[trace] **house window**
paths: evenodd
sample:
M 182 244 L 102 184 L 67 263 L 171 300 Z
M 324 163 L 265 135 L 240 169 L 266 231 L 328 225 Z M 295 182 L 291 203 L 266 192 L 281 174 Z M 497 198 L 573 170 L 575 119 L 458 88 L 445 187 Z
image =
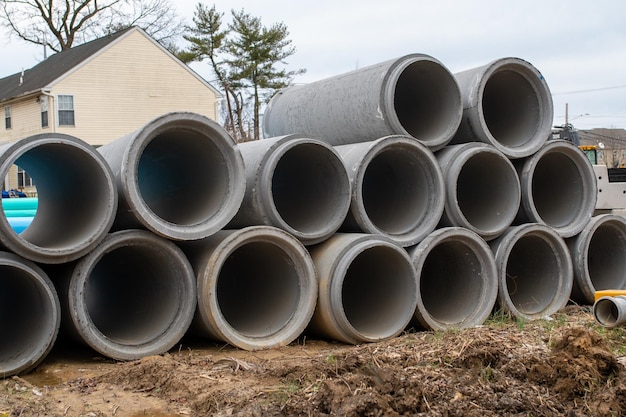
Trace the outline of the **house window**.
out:
M 58 95 L 58 124 L 61 126 L 75 126 L 74 107 L 73 96 L 69 95 Z
M 41 127 L 44 128 L 48 127 L 48 101 L 47 97 L 43 97 L 40 102 L 41 120 Z
M 8 105 L 4 107 L 5 123 L 5 128 L 7 129 L 11 129 L 12 125 L 11 114 L 11 106 L 8 106 Z
M 34 186 L 34 183 L 32 179 L 28 173 L 20 167 L 18 165 L 18 189 L 22 189 L 26 187 L 30 187 Z

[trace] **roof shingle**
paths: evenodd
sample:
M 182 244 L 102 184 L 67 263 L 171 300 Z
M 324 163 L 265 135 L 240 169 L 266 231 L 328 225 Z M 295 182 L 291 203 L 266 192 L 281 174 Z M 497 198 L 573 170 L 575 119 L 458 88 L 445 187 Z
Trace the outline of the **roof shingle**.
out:
M 23 77 L 21 72 L 0 79 L 0 102 L 8 100 L 41 90 L 47 86 L 52 82 L 84 61 L 125 33 L 132 28 L 126 29 L 80 45 L 53 55 L 31 68 L 23 71 Z

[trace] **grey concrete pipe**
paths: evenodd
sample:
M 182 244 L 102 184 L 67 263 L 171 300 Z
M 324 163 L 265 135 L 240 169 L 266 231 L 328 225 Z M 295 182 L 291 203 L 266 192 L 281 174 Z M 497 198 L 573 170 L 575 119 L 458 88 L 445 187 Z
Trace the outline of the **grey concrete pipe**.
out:
M 55 288 L 44 271 L 34 263 L 8 252 L 0 252 L 0 332 L 2 340 L 0 344 L 0 379 L 32 370 L 45 358 L 53 346 L 59 330 L 61 313 L 59 301 Z
M 592 166 L 586 156 L 573 143 L 563 140 L 550 140 L 536 153 L 530 157 L 515 161 L 520 180 L 522 200 L 521 208 L 515 223 L 542 223 L 552 227 L 564 238 L 569 238 L 579 233 L 586 226 L 594 212 L 597 195 L 596 179 Z
M 198 304 L 192 331 L 198 335 L 225 342 L 245 350 L 259 350 L 287 345 L 297 338 L 309 323 L 314 310 L 317 297 L 317 284 L 315 268 L 308 252 L 301 242 L 287 232 L 271 226 L 253 226 L 237 230 L 223 230 L 208 238 L 191 242 L 180 242 L 181 246 L 193 265 L 197 278 Z
M 615 297 L 605 296 L 607 297 L 602 297 L 595 301 L 593 305 L 593 313 L 596 321 L 603 326 L 612 328 L 626 325 L 626 296 L 613 296 Z
M 404 330 L 410 321 L 415 310 L 417 293 L 417 279 L 415 271 L 406 251 L 384 236 L 354 233 L 337 233 L 326 241 L 310 248 L 312 258 L 318 271 L 319 285 L 318 301 L 309 329 L 312 334 L 347 343 L 355 344 L 378 341 L 396 336 Z
M 0 216 L 0 246 L 27 259 L 42 263 L 63 263 L 77 259 L 92 250 L 105 236 L 111 228 L 117 207 L 118 197 L 113 175 L 105 160 L 88 144 L 77 138 L 60 134 L 40 134 L 17 141 L 0 145 L 0 177 L 5 178 L 14 163 L 27 172 L 36 184 L 38 196 L 38 210 L 29 227 L 19 234 L 14 231 L 2 210 Z
M 445 198 L 443 177 L 436 159 L 431 151 L 412 137 L 404 136 L 387 136 L 374 141 L 339 146 L 335 148 L 342 158 L 350 179 L 352 192 L 350 209 L 341 230 L 347 232 L 360 232 L 384 235 L 404 247 L 411 246 L 417 243 L 435 229 L 443 212 Z
M 49 275 L 55 281 L 61 300 L 64 318 L 62 329 L 70 336 L 82 342 L 104 356 L 118 360 L 135 360 L 146 356 L 165 353 L 181 339 L 191 324 L 196 306 L 195 276 L 191 265 L 180 248 L 170 241 L 148 231 L 127 229 L 109 234 L 93 251 L 76 262 L 49 268 Z
M 497 272 L 494 255 L 489 247 L 481 237 L 468 229 L 457 227 L 445 227 L 434 231 L 419 244 L 408 251 L 414 265 L 418 280 L 418 290 L 417 305 L 413 322 L 418 326 L 426 329 L 443 330 L 454 328 L 466 328 L 482 324 L 489 316 L 497 300 L 498 286 Z
M 574 266 L 574 280 L 571 298 L 577 303 L 589 305 L 594 303 L 596 291 L 613 289 L 618 290 L 626 290 L 626 235 L 626 220 L 621 216 L 610 214 L 606 214 L 592 217 L 579 234 L 567 240 Z
M 445 183 L 445 201 L 444 212 L 440 223 L 440 227 L 463 227 L 477 233 L 486 240 L 491 240 L 504 232 L 514 221 L 519 209 L 521 195 L 519 179 L 515 167 L 507 157 L 491 145 L 477 142 L 457 145 L 450 145 L 435 154 L 441 167 Z
M 341 158 L 334 148 L 321 140 L 300 135 L 288 135 L 264 140 L 241 143 L 239 147 L 245 163 L 246 179 L 246 192 L 240 209 L 226 228 L 231 229 L 257 225 L 275 226 L 290 233 L 307 245 L 317 243 L 326 239 L 338 230 L 346 217 L 350 204 L 350 182 Z
M 174 240 L 190 240 L 203 238 L 217 232 L 229 222 L 238 210 L 245 191 L 245 172 L 241 155 L 232 137 L 217 123 L 201 115 L 183 112 L 166 114 L 152 120 L 135 132 L 120 138 L 98 149 L 108 162 L 116 176 L 121 203 L 112 230 L 143 228 L 163 237 Z
M 455 137 L 448 143 L 455 144 L 476 141 L 484 142 L 492 145 L 510 158 L 522 158 L 535 153 L 550 137 L 553 118 L 553 105 L 551 93 L 543 76 L 535 67 L 522 59 L 509 57 L 495 60 L 486 65 L 454 74 L 460 88 L 463 106 L 463 118 Z
M 564 239 L 547 225 L 529 223 L 510 228 L 502 235 L 489 243 L 494 253 L 498 272 L 498 304 L 503 311 L 521 319 L 533 320 L 552 315 L 564 307 L 569 300 L 573 283 L 573 268 L 570 253 Z
M 446 145 L 454 134 L 461 120 L 462 110 L 460 91 L 454 77 L 445 66 L 433 57 L 422 54 L 412 54 L 304 85 L 295 85 L 281 91 L 272 98 L 264 114 L 263 125 L 264 137 L 272 137 L 295 133 L 301 133 L 321 138 L 334 146 L 372 140 L 389 135 L 408 135 L 418 139 L 431 149 L 438 149 Z

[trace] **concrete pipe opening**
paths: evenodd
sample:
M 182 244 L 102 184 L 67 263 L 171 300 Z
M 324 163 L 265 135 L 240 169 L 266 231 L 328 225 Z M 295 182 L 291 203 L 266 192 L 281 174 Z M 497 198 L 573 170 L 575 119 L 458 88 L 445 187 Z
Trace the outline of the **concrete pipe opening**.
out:
M 248 350 L 268 349 L 289 344 L 299 336 L 305 328 L 313 313 L 317 296 L 317 286 L 315 270 L 309 254 L 301 242 L 283 230 L 267 226 L 255 226 L 237 230 L 226 230 L 202 241 L 186 243 L 183 247 L 193 264 L 198 278 L 198 309 L 194 326 L 194 331 L 200 335 L 224 341 L 234 346 Z
M 453 146 L 443 151 L 438 157 L 442 166 L 446 188 L 446 202 L 442 225 L 464 227 L 477 233 L 486 240 L 490 240 L 501 234 L 512 224 L 518 212 L 521 197 L 520 184 L 515 168 L 508 158 L 491 146 L 484 144 L 473 143 Z
M 407 134 L 419 140 L 431 149 L 435 150 L 444 147 L 454 135 L 461 121 L 462 113 L 461 98 L 458 85 L 452 74 L 442 64 L 435 60 L 421 59 L 410 63 L 402 69 L 396 80 L 393 98 L 394 113 L 402 128 Z
M 69 312 L 76 330 L 86 344 L 105 356 L 119 360 L 134 360 L 148 355 L 164 353 L 176 344 L 190 325 L 196 305 L 195 280 L 192 268 L 181 250 L 170 242 L 147 231 L 128 230 L 110 234 L 93 252 L 78 262 L 73 271 L 69 289 Z
M 296 134 L 239 144 L 245 163 L 247 185 L 245 197 L 238 213 L 226 228 L 233 229 L 257 225 L 275 226 L 286 231 L 302 241 L 306 245 L 314 244 L 326 239 L 339 229 L 347 214 L 350 204 L 350 180 L 340 157 L 333 147 L 320 140 Z
M 604 214 L 592 218 L 579 235 L 567 240 L 574 265 L 574 285 L 571 299 L 582 304 L 593 304 L 596 291 L 609 289 L 626 290 L 626 259 L 623 255 L 626 251 L 626 220 L 621 216 L 610 214 Z
M 0 346 L 0 377 L 4 378 L 9 376 L 28 372 L 37 366 L 47 355 L 53 346 L 59 330 L 60 320 L 60 310 L 59 299 L 52 283 L 44 272 L 34 264 L 8 252 L 0 252 L 0 332 L 2 336 L 2 342 Z
M 118 197 L 112 174 L 105 160 L 89 145 L 74 137 L 57 134 L 32 136 L 0 148 L 1 160 L 0 175 L 6 176 L 14 163 L 30 175 L 37 188 L 38 201 L 36 214 L 27 228 L 18 234 L 13 230 L 5 216 L 0 216 L 0 239 L 5 247 L 24 258 L 43 263 L 64 263 L 77 259 L 92 250 L 104 237 L 112 225 L 117 207 Z
M 321 230 L 326 230 L 329 224 L 333 224 L 339 214 L 343 219 L 345 212 L 341 210 L 346 188 L 346 181 L 345 172 L 339 159 L 331 158 L 326 148 L 310 143 L 305 143 L 291 148 L 284 153 L 274 168 L 271 187 L 273 202 L 280 217 L 291 229 L 299 231 L 304 235 L 316 234 Z
M 435 229 L 443 211 L 445 198 L 443 176 L 432 152 L 413 138 L 406 136 L 388 136 L 371 142 L 346 145 L 335 147 L 342 157 L 352 184 L 352 198 L 350 211 L 341 229 L 347 232 L 362 232 L 384 235 L 404 247 L 414 245 Z
M 433 232 L 410 252 L 418 275 L 419 289 L 417 306 L 415 317 L 420 326 L 428 329 L 439 330 L 451 328 L 464 328 L 482 324 L 490 314 L 497 298 L 497 275 L 494 257 L 490 249 L 478 235 L 466 229 L 453 227 L 439 229 Z
M 369 141 L 390 135 L 411 135 L 432 149 L 438 149 L 446 145 L 455 133 L 462 119 L 461 97 L 458 85 L 454 77 L 443 64 L 432 57 L 422 54 L 411 54 L 399 58 L 383 62 L 308 84 L 289 87 L 277 93 L 268 104 L 263 120 L 265 137 L 274 137 L 298 132 L 320 138 L 332 145 L 339 145 Z
M 584 154 L 574 144 L 561 140 L 548 142 L 540 151 L 525 161 L 520 176 L 522 191 L 522 205 L 526 219 L 532 222 L 544 223 L 552 227 L 564 238 L 572 237 L 580 232 L 589 221 L 595 209 L 595 204 L 597 197 L 597 186 L 594 172 L 591 165 Z
M 557 233 L 547 226 L 538 224 L 526 224 L 510 229 L 498 239 L 490 243 L 495 254 L 499 275 L 499 288 L 498 301 L 502 310 L 519 318 L 532 320 L 548 316 L 558 311 L 566 305 L 570 297 L 573 281 L 573 271 L 571 258 L 566 243 Z
M 540 149 L 550 136 L 553 114 L 552 97 L 546 82 L 540 72 L 529 63 L 517 58 L 502 58 L 484 66 L 455 74 L 460 87 L 464 105 L 464 120 L 451 144 L 476 140 L 490 144 L 509 157 L 514 159 L 528 156 Z
M 316 311 L 310 326 L 311 332 L 332 339 L 353 344 L 378 341 L 396 336 L 405 329 L 413 314 L 416 305 L 417 283 L 415 271 L 406 251 L 382 236 L 352 233 L 338 233 L 325 242 L 313 247 L 311 253 L 319 275 L 319 296 Z
M 169 113 L 153 120 L 136 132 L 99 149 L 118 175 L 122 211 L 117 215 L 115 230 L 143 227 L 163 237 L 174 240 L 192 240 L 209 236 L 224 227 L 236 213 L 241 203 L 245 190 L 245 172 L 242 158 L 233 140 L 223 128 L 213 121 L 203 116 L 191 113 Z

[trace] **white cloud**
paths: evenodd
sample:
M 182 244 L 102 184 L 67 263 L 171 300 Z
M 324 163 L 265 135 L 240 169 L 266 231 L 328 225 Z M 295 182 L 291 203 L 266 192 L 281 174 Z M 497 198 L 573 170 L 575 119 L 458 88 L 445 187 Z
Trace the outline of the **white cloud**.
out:
M 599 127 L 626 127 L 626 89 L 601 89 L 607 87 L 626 85 L 626 30 L 622 20 L 626 13 L 626 2 L 615 0 L 600 0 L 593 2 L 578 0 L 559 1 L 531 0 L 516 2 L 490 0 L 460 1 L 451 0 L 425 1 L 388 0 L 384 2 L 369 0 L 322 0 L 296 3 L 285 0 L 219 0 L 203 3 L 214 6 L 229 18 L 231 9 L 242 10 L 260 18 L 265 25 L 282 22 L 288 27 L 293 46 L 298 50 L 288 61 L 291 68 L 305 68 L 307 72 L 295 80 L 299 82 L 310 82 L 411 53 L 425 53 L 437 58 L 454 73 L 482 65 L 500 57 L 513 56 L 527 60 L 541 71 L 553 92 L 568 92 L 592 89 L 599 90 L 594 92 L 555 95 L 555 122 L 563 123 L 565 102 L 569 103 L 570 115 L 590 114 L 572 121 L 578 126 L 597 123 Z M 31 67 L 43 55 L 41 50 L 13 39 L 7 47 L 0 38 L 0 77 Z M 197 0 L 177 0 L 175 3 L 180 15 L 191 23 Z M 194 64 L 194 69 L 204 76 L 209 75 L 206 65 Z

